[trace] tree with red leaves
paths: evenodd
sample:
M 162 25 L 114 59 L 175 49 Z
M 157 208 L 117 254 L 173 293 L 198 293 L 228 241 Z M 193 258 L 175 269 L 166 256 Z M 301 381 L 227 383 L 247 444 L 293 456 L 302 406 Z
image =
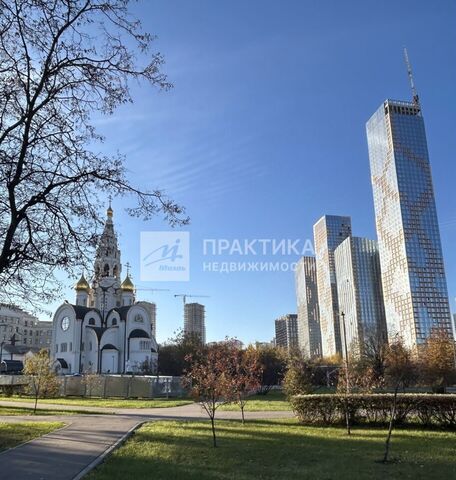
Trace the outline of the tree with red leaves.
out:
M 191 366 L 186 372 L 184 379 L 184 383 L 191 388 L 191 395 L 203 408 L 209 417 L 211 422 L 213 441 L 213 446 L 217 448 L 217 443 L 215 425 L 215 417 L 217 409 L 230 398 L 231 388 L 231 363 L 226 360 L 230 358 L 230 347 L 225 343 L 218 343 L 210 346 L 202 347 L 201 351 L 197 354 L 187 356 L 186 360 Z
M 229 395 L 233 402 L 237 404 L 241 410 L 242 424 L 245 424 L 245 419 L 244 410 L 249 397 L 252 393 L 257 391 L 261 387 L 262 369 L 258 352 L 255 348 L 250 347 L 245 350 L 241 350 L 235 346 L 234 341 L 228 344 L 230 355 L 229 364 L 230 362 L 229 383 Z

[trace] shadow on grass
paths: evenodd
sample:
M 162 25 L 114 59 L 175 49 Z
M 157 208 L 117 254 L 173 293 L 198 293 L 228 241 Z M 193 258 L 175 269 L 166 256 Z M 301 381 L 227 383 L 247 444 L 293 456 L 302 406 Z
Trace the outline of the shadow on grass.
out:
M 355 474 L 357 479 L 405 478 L 428 479 L 453 478 L 456 472 L 453 457 L 456 446 L 456 438 L 453 433 L 435 432 L 402 431 L 393 438 L 393 455 L 398 461 L 386 465 L 377 463 L 382 455 L 386 431 L 379 429 L 356 428 L 352 437 L 347 437 L 343 428 L 320 428 L 305 427 L 293 422 L 255 421 L 243 426 L 237 422 L 220 420 L 218 424 L 219 449 L 211 448 L 211 432 L 208 422 L 155 422 L 144 426 L 98 470 L 88 478 L 98 480 L 128 478 L 137 480 L 149 478 L 160 479 L 225 479 L 248 480 L 260 478 L 267 479 L 352 479 Z

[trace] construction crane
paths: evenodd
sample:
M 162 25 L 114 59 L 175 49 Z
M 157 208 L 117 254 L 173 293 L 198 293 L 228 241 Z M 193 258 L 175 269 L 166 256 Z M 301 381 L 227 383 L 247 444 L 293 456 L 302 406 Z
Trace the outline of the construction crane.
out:
M 205 295 L 199 295 L 181 294 L 174 294 L 174 297 L 182 297 L 184 306 L 186 303 L 186 299 L 189 298 L 210 298 L 209 296 Z

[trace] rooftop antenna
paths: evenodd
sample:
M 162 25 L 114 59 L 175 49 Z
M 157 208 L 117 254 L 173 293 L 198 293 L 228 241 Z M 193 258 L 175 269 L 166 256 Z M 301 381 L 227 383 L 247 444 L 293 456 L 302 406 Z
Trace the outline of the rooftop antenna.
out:
M 404 47 L 404 57 L 407 69 L 407 72 L 412 92 L 413 103 L 418 106 L 419 104 L 419 97 L 416 90 L 414 82 L 413 75 L 406 47 Z

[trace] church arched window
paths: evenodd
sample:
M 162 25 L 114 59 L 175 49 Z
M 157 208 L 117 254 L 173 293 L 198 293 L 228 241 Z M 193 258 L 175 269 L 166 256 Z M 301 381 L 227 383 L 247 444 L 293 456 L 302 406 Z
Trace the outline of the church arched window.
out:
M 115 265 L 113 269 L 113 276 L 116 277 L 117 275 L 117 265 Z
M 103 268 L 104 272 L 103 271 L 104 275 L 105 276 L 109 276 L 109 266 L 110 265 L 106 264 L 104 266 L 104 270 Z
M 89 325 L 95 325 L 95 320 L 94 318 L 90 318 L 88 322 Z
M 117 320 L 115 317 L 112 321 L 112 326 L 116 326 L 117 324 Z

